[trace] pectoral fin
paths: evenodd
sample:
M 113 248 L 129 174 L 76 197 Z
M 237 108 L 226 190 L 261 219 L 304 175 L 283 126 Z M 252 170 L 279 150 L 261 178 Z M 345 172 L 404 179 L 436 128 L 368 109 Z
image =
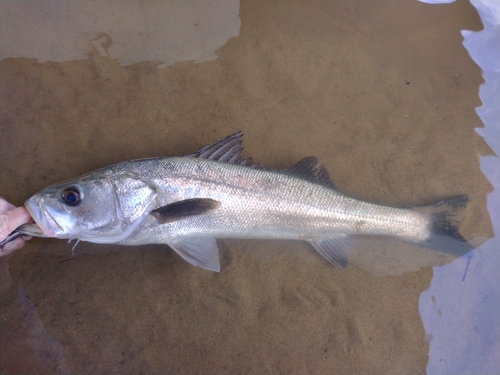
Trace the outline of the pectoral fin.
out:
M 218 256 L 218 250 L 215 238 L 186 238 L 170 242 L 167 244 L 173 249 L 185 260 L 191 264 L 211 271 L 220 272 L 220 266 Z
M 171 222 L 193 216 L 204 214 L 220 206 L 220 202 L 209 198 L 194 198 L 192 199 L 188 199 L 172 203 L 152 211 L 151 214 L 157 218 L 160 224 Z
M 344 268 L 348 266 L 349 260 L 350 250 L 352 246 L 352 239 L 347 236 L 338 236 L 338 237 L 313 241 L 308 241 L 315 249 L 316 251 L 332 264 L 338 267 Z

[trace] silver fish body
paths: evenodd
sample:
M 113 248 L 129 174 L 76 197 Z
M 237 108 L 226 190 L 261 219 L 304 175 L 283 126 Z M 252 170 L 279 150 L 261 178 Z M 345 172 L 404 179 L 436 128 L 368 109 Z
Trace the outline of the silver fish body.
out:
M 467 203 L 466 197 L 460 196 L 419 208 L 398 208 L 371 203 L 346 196 L 335 189 L 325 169 L 312 157 L 306 158 L 289 168 L 281 171 L 271 171 L 241 157 L 241 132 L 235 134 L 208 145 L 191 155 L 176 157 L 143 159 L 119 163 L 49 187 L 28 199 L 25 205 L 45 235 L 51 237 L 76 239 L 93 242 L 132 245 L 159 243 L 167 244 L 190 263 L 210 270 L 219 271 L 218 251 L 215 238 L 259 238 L 307 240 L 325 259 L 338 266 L 346 266 L 348 261 L 349 237 L 356 235 L 374 235 L 391 236 L 447 252 L 464 252 L 472 247 L 461 237 L 450 217 Z
M 297 239 L 310 241 L 350 234 L 379 234 L 402 237 L 412 240 L 424 240 L 428 234 L 428 219 L 421 213 L 406 209 L 377 205 L 347 197 L 334 190 L 286 173 L 251 168 L 202 159 L 176 157 L 124 163 L 123 168 L 140 175 L 142 170 L 156 169 L 154 176 L 140 176 L 149 179 L 149 184 L 156 187 L 157 194 L 155 208 L 192 198 L 209 198 L 221 203 L 219 207 L 202 214 L 159 225 L 155 216 L 149 215 L 141 228 L 119 243 L 135 245 L 146 243 L 161 243 L 165 240 L 188 237 Z

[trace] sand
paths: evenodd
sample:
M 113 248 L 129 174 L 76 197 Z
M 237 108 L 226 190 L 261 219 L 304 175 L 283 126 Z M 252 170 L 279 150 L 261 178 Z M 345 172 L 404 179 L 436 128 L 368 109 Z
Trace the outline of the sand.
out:
M 155 60 L 125 66 L 95 50 L 85 60 L 38 63 L 35 59 L 5 58 L 0 63 L 0 194 L 17 205 L 45 186 L 120 161 L 153 156 L 185 154 L 239 129 L 245 133 L 245 155 L 272 169 L 284 168 L 306 156 L 315 155 L 325 165 L 340 191 L 355 197 L 387 204 L 406 206 L 428 203 L 456 194 L 469 194 L 471 201 L 462 218 L 461 232 L 469 239 L 491 235 L 485 199 L 490 186 L 479 170 L 478 156 L 491 152 L 473 129 L 482 125 L 473 108 L 480 105 L 477 95 L 481 74 L 461 44 L 460 29 L 478 30 L 482 27 L 475 11 L 466 1 L 437 7 L 412 1 L 335 1 L 242 1 L 240 5 L 241 28 L 239 34 L 214 52 L 218 58 L 204 62 L 184 61 L 163 68 Z M 423 374 L 427 365 L 429 346 L 418 311 L 419 295 L 429 287 L 433 265 L 450 262 L 452 258 L 390 242 L 360 241 L 350 268 L 340 271 L 324 261 L 305 243 L 289 241 L 218 240 L 222 271 L 216 274 L 188 265 L 166 246 L 125 247 L 79 243 L 74 258 L 66 241 L 34 239 L 13 257 L 1 260 L 2 374 L 55 373 L 94 374 L 286 374 Z

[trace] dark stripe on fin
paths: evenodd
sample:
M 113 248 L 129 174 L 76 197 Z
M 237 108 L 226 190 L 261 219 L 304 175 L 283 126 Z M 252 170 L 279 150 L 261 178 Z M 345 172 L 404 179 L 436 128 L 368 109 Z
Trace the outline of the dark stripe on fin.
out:
M 475 248 L 459 233 L 457 214 L 465 208 L 469 200 L 467 195 L 461 195 L 442 200 L 433 204 L 414 207 L 416 210 L 430 213 L 430 235 L 428 239 L 420 243 L 423 246 L 442 252 L 460 256 Z
M 156 217 L 161 224 L 171 222 L 193 216 L 200 215 L 219 207 L 220 202 L 209 198 L 195 198 L 191 199 L 188 199 L 172 203 L 161 207 L 151 212 L 152 215 Z
M 231 135 L 211 143 L 203 147 L 191 154 L 185 156 L 230 163 L 257 168 L 261 168 L 259 164 L 251 159 L 253 158 L 244 159 L 241 155 L 243 150 L 242 143 L 243 132 L 239 131 Z
M 307 181 L 315 183 L 326 187 L 336 189 L 325 167 L 321 165 L 316 157 L 311 156 L 303 159 L 290 167 L 285 169 L 280 172 L 285 174 L 303 179 Z

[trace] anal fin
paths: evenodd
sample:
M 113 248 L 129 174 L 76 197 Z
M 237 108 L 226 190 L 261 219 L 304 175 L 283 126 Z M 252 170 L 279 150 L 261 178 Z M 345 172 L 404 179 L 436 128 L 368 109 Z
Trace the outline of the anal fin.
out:
M 317 252 L 333 265 L 341 268 L 345 268 L 349 265 L 349 261 L 350 253 L 352 246 L 352 239 L 348 236 L 339 236 L 332 238 L 324 239 L 313 241 L 308 241 L 314 248 Z

